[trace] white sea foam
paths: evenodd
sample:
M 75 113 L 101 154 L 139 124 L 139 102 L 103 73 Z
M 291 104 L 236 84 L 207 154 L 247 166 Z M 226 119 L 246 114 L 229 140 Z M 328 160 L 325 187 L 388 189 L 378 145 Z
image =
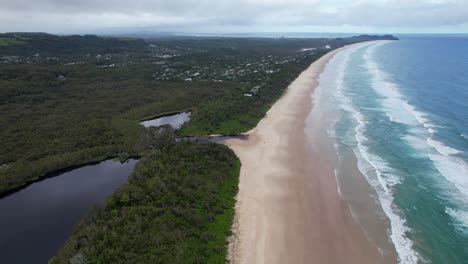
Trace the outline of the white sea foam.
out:
M 416 150 L 418 150 L 413 153 L 413 155 L 420 154 L 419 156 L 423 157 L 427 157 L 427 153 L 432 150 L 431 149 L 424 138 L 419 136 L 418 132 L 417 131 L 419 130 L 412 130 L 411 129 L 412 133 L 403 136 L 402 139 L 403 139 L 407 142 Z
M 376 46 L 368 49 L 364 55 L 364 59 L 373 79 L 373 88 L 383 99 L 382 103 L 391 121 L 401 123 L 407 125 L 411 134 L 403 138 L 422 155 L 428 155 L 441 175 L 447 180 L 454 184 L 457 189 L 460 190 L 461 194 L 468 197 L 468 166 L 465 161 L 455 156 L 464 152 L 446 145 L 442 142 L 434 139 L 436 132 L 436 128 L 441 128 L 430 121 L 427 114 L 416 109 L 417 108 L 409 103 L 399 91 L 399 87 L 395 84 L 389 81 L 388 74 L 380 70 L 372 58 Z M 426 138 L 425 142 L 420 138 Z
M 417 263 L 419 258 L 416 252 L 412 250 L 413 242 L 404 235 L 409 231 L 405 223 L 406 222 L 401 216 L 393 202 L 393 196 L 392 187 L 399 183 L 400 180 L 384 160 L 370 152 L 365 143 L 368 139 L 364 136 L 365 126 L 366 123 L 361 113 L 354 110 L 353 115 L 358 123 L 355 129 L 356 133 L 357 147 L 358 166 L 360 170 L 364 175 L 370 184 L 376 190 L 381 205 L 385 213 L 390 220 L 391 225 L 390 236 L 394 244 L 400 259 L 400 263 Z
M 341 197 L 343 198 L 340 185 L 339 183 L 338 172 L 335 168 L 334 172 L 335 178 L 337 185 L 337 190 L 340 196 Z
M 404 102 L 403 107 L 415 117 L 419 124 L 423 125 L 426 128 L 431 128 L 436 127 L 435 125 L 431 123 L 429 119 L 427 118 L 427 114 L 417 110 L 415 106 L 412 105 L 407 101 Z
M 437 154 L 429 154 L 430 159 L 434 162 L 434 164 L 439 172 L 449 181 L 453 183 L 456 188 L 468 199 L 468 166 L 467 162 L 458 157 L 454 156 L 445 156 Z
M 426 141 L 428 145 L 429 145 L 435 149 L 441 154 L 444 156 L 448 156 L 453 155 L 460 154 L 463 152 L 456 149 L 450 147 L 439 141 L 437 141 L 431 138 L 428 138 Z
M 384 212 L 390 220 L 390 236 L 395 246 L 401 263 L 417 263 L 420 258 L 416 252 L 412 249 L 413 245 L 412 241 L 405 236 L 409 230 L 394 203 L 392 187 L 401 182 L 396 173 L 384 160 L 370 152 L 366 144 L 368 140 L 365 135 L 367 121 L 364 115 L 355 108 L 349 97 L 345 96 L 344 91 L 344 71 L 349 62 L 349 58 L 351 53 L 347 53 L 337 66 L 338 73 L 337 80 L 337 91 L 335 95 L 340 102 L 340 108 L 351 114 L 357 123 L 355 130 L 355 138 L 357 145 L 354 151 L 358 159 L 358 167 L 369 183 L 377 192 L 379 201 L 382 207 Z M 387 91 L 386 97 L 392 100 L 401 98 L 394 92 L 398 92 L 395 88 L 389 92 Z M 388 107 L 393 107 L 394 102 L 388 102 Z M 386 86 L 392 88 L 391 83 Z
M 380 70 L 378 66 L 372 59 L 372 55 L 374 52 L 377 45 L 375 45 L 367 50 L 364 56 L 365 65 L 372 76 L 372 87 L 382 98 L 382 103 L 391 122 L 401 123 L 410 126 L 414 126 L 421 125 L 427 129 L 428 133 L 432 134 L 436 133 L 435 126 L 427 117 L 427 114 L 417 110 L 414 106 L 409 103 L 400 92 L 398 85 L 390 81 L 389 80 L 388 74 Z
M 387 73 L 381 71 L 376 63 L 372 60 L 372 56 L 378 46 L 376 45 L 369 48 L 364 55 L 365 66 L 372 77 L 372 87 L 382 99 L 382 103 L 386 112 L 386 115 L 389 117 L 390 121 L 407 125 L 412 126 L 420 124 L 427 124 L 427 128 L 432 127 L 432 126 L 424 113 L 416 111 L 416 109 L 405 100 L 403 95 L 400 93 L 398 85 L 390 81 Z
M 447 145 L 440 141 L 433 139 L 433 134 L 428 128 L 428 133 L 430 134 L 425 141 L 427 148 L 422 147 L 421 141 L 412 140 L 410 142 L 412 146 L 420 150 L 425 149 L 423 153 L 426 153 L 433 162 L 436 168 L 443 177 L 454 185 L 454 187 L 460 191 L 460 193 L 456 193 L 451 192 L 451 194 L 455 200 L 459 200 L 461 194 L 465 199 L 468 199 L 468 163 L 455 155 L 461 154 L 463 152 Z M 431 151 L 431 148 L 436 151 Z
M 468 211 L 466 210 L 461 210 L 450 208 L 446 208 L 445 212 L 453 218 L 455 223 L 454 227 L 461 232 L 468 235 Z

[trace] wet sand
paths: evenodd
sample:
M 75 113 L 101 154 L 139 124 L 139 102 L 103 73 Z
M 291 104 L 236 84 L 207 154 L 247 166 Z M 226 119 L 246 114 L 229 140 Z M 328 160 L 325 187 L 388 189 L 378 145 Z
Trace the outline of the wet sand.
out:
M 224 142 L 235 151 L 242 163 L 233 234 L 230 240 L 229 257 L 232 263 L 389 263 L 388 259 L 382 257 L 376 246 L 367 239 L 365 233 L 355 221 L 348 207 L 339 194 L 335 176 L 332 155 L 325 154 L 327 150 L 321 143 L 321 136 L 314 137 L 314 131 L 320 132 L 323 128 L 319 119 L 306 125 L 306 120 L 313 107 L 311 98 L 319 76 L 329 59 L 340 50 L 336 50 L 329 53 L 314 63 L 291 84 L 282 98 L 278 100 L 254 129 L 248 132 L 248 139 L 229 139 Z M 304 130 L 307 125 L 307 136 Z

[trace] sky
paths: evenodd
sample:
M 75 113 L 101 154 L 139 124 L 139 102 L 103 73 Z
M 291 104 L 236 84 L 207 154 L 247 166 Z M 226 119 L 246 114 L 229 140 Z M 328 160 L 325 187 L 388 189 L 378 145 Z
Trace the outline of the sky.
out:
M 123 31 L 179 32 L 192 33 L 229 33 L 252 32 L 331 32 L 354 33 L 468 33 L 468 0 L 0 0 L 0 32 L 10 32 L 25 31 L 69 34 L 76 33 L 109 33 Z

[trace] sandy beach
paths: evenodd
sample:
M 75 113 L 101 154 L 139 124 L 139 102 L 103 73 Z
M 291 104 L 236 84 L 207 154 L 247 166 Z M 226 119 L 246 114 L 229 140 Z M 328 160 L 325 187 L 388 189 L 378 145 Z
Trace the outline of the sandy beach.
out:
M 311 98 L 319 76 L 329 59 L 341 50 L 336 50 L 327 54 L 315 62 L 290 85 L 282 98 L 278 100 L 254 129 L 248 132 L 248 139 L 229 139 L 224 143 L 235 151 L 242 163 L 234 226 L 229 249 L 231 263 L 341 263 L 385 263 L 389 261 L 381 256 L 376 246 L 369 242 L 364 232 L 354 220 L 348 207 L 339 194 L 334 173 L 333 161 L 325 154 L 319 138 L 311 138 L 310 134 L 323 129 L 319 123 L 313 124 L 307 136 L 304 130 L 307 118 L 313 107 Z

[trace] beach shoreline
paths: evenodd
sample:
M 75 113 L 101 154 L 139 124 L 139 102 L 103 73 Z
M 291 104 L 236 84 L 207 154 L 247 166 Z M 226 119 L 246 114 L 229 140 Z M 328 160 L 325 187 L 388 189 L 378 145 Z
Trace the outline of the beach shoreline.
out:
M 385 263 L 389 261 L 381 256 L 377 247 L 368 240 L 364 232 L 355 221 L 347 204 L 340 196 L 334 172 L 334 165 L 329 155 L 324 155 L 320 142 L 321 138 L 313 136 L 313 131 L 323 129 L 317 121 L 311 131 L 305 132 L 308 117 L 314 107 L 311 97 L 318 84 L 318 80 L 328 61 L 344 47 L 330 52 L 313 63 L 292 82 L 284 94 L 272 107 L 256 127 L 247 133 L 248 139 L 228 139 L 224 143 L 235 151 L 242 163 L 234 223 L 229 248 L 229 259 L 231 263 Z

